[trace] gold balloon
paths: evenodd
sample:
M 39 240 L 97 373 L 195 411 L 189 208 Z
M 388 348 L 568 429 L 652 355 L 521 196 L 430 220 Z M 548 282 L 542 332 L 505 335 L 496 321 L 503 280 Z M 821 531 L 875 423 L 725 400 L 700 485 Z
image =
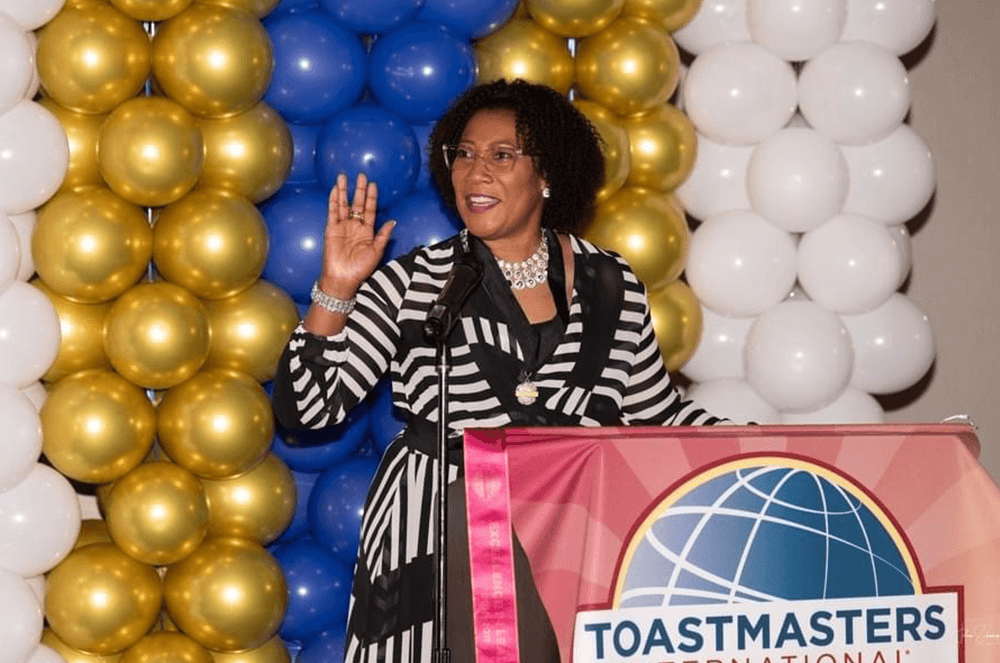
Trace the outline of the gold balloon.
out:
M 242 196 L 215 189 L 197 189 L 162 209 L 157 215 L 153 229 L 153 258 L 160 274 L 167 280 L 183 286 L 200 298 L 215 299 L 231 296 L 247 288 L 258 280 L 267 258 L 268 234 L 264 219 L 256 207 Z
M 133 97 L 142 89 L 151 69 L 151 50 L 149 38 L 141 24 L 107 3 L 69 4 L 40 30 L 36 58 L 40 83 L 45 93 L 62 106 L 81 113 L 101 114 L 106 113 L 128 99 Z
M 97 140 L 106 115 L 85 114 L 68 109 L 46 96 L 37 102 L 53 113 L 66 133 L 69 147 L 69 162 L 67 172 L 58 191 L 67 191 L 83 186 L 103 186 L 104 182 L 100 174 L 97 159 Z
M 269 84 L 272 68 L 272 49 L 266 30 L 257 18 L 247 10 L 206 2 L 197 2 L 176 16 L 161 24 L 153 40 L 152 61 L 153 74 L 163 93 L 200 117 L 222 117 L 239 113 L 248 109 L 261 99 Z
M 664 288 L 649 293 L 649 301 L 654 329 L 664 361 L 669 371 L 676 371 L 694 354 L 700 340 L 702 325 L 702 315 L 699 302 L 689 287 L 683 281 L 674 281 Z
M 202 478 L 217 479 L 234 476 L 256 467 L 268 453 L 274 433 L 273 414 L 266 392 L 257 382 L 244 374 L 223 370 L 206 370 L 187 381 L 169 390 L 164 396 L 158 408 L 158 431 L 160 444 L 172 460 Z
M 81 523 L 81 527 L 80 532 L 74 545 L 74 549 L 94 543 L 113 543 L 104 520 L 98 519 L 84 519 Z
M 597 245 L 617 252 L 622 255 L 649 290 L 660 288 L 677 278 L 683 269 L 690 235 L 683 209 L 671 196 L 648 189 L 625 187 L 597 207 L 594 222 L 586 229 L 585 237 Z
M 518 5 L 513 14 L 511 18 L 530 18 L 530 12 L 528 8 L 527 0 L 520 0 Z
M 218 4 L 247 10 L 259 18 L 266 16 L 278 6 L 280 0 L 209 0 Z
M 676 89 L 679 79 L 680 63 L 678 50 L 669 33 L 653 24 L 633 18 L 620 18 L 600 32 L 580 42 L 576 60 L 576 76 L 579 89 L 585 98 L 600 103 L 619 115 L 630 115 L 664 104 Z
M 114 481 L 139 465 L 152 448 L 156 427 L 155 409 L 141 389 L 115 373 L 105 370 L 90 370 L 70 375 L 54 384 L 40 414 L 43 433 L 43 451 L 55 468 L 72 479 L 89 483 L 104 483 Z
M 177 15 L 191 4 L 192 0 L 110 0 L 119 10 L 134 19 L 145 22 L 158 21 L 163 21 Z
M 259 280 L 247 289 L 231 297 L 205 302 L 212 331 L 212 340 L 209 354 L 205 364 L 205 368 L 223 368 L 236 370 L 249 375 L 259 382 L 267 381 L 274 376 L 278 361 L 289 338 L 299 319 L 298 309 L 290 296 L 278 287 L 264 280 Z
M 290 663 L 290 655 L 284 642 L 277 634 L 260 647 L 237 652 L 213 652 L 214 663 Z
M 171 564 L 191 554 L 203 541 L 207 533 L 208 509 L 204 488 L 196 477 L 181 466 L 166 462 L 151 462 L 140 465 L 115 482 L 107 502 L 106 519 L 109 533 L 119 548 L 131 557 L 146 564 L 157 565 Z
M 62 642 L 75 649 L 101 655 L 117 654 L 135 643 L 150 630 L 159 615 L 163 594 L 163 585 L 156 569 L 131 558 L 112 543 L 94 543 L 72 551 L 49 572 L 45 600 L 46 617 L 53 632 Z
M 76 650 L 60 640 L 48 627 L 42 631 L 41 643 L 51 648 L 61 655 L 67 663 L 118 663 L 123 655 L 120 653 L 105 655 L 93 654 Z
M 159 631 L 151 633 L 129 648 L 122 656 L 121 663 L 213 663 L 213 655 L 205 648 L 190 638 L 178 632 Z
M 175 284 L 164 282 L 139 284 L 117 299 L 109 312 L 104 331 L 104 346 L 111 363 L 121 375 L 138 385 L 153 389 L 162 389 L 174 386 L 191 377 L 200 369 L 208 355 L 211 334 L 206 310 L 203 304 L 187 290 Z
M 477 83 L 485 83 L 503 78 L 509 80 L 520 78 L 533 83 L 548 85 L 563 94 L 567 93 L 572 85 L 574 73 L 573 59 L 565 38 L 553 34 L 528 18 L 517 18 L 510 21 L 499 30 L 478 42 L 475 47 L 478 66 Z
M 694 126 L 684 113 L 670 105 L 666 104 L 645 112 L 624 118 L 624 125 L 628 134 L 631 157 L 631 168 L 627 180 L 627 185 L 651 188 L 666 192 L 675 189 L 690 175 L 696 158 L 697 138 Z
M 46 381 L 55 381 L 73 373 L 89 369 L 112 368 L 104 350 L 102 336 L 105 320 L 112 304 L 108 303 L 92 304 L 75 302 L 57 294 L 38 278 L 34 278 L 30 282 L 48 297 L 59 319 L 61 336 L 58 352 L 53 362 L 42 377 Z
M 670 32 L 674 32 L 688 23 L 698 11 L 703 0 L 626 0 L 623 11 L 622 16 L 645 20 L 658 25 Z
M 528 9 L 532 17 L 544 28 L 562 36 L 578 38 L 592 35 L 607 27 L 621 13 L 626 0 L 527 0 Z
M 205 144 L 205 163 L 198 186 L 219 188 L 237 193 L 257 203 L 269 197 L 279 189 L 286 179 L 292 163 L 293 149 L 291 135 L 282 117 L 266 103 L 259 102 L 247 111 L 231 117 L 215 119 L 201 119 L 199 123 Z
M 280 565 L 262 546 L 248 540 L 236 538 L 212 538 L 207 540 L 192 554 L 168 568 L 164 580 L 164 595 L 166 607 L 173 622 L 187 635 L 211 650 L 233 652 L 260 647 L 275 635 L 283 619 L 287 603 L 285 579 Z
M 122 103 L 108 115 L 98 140 L 98 161 L 101 173 L 111 189 L 130 202 L 147 207 L 161 206 L 177 200 L 192 189 L 202 171 L 204 156 L 203 140 L 194 117 L 180 105 L 162 97 L 140 97 Z
M 77 302 L 98 303 L 113 299 L 135 284 L 145 272 L 152 254 L 152 232 L 142 209 L 124 200 L 105 187 L 86 187 L 78 190 L 58 193 L 39 209 L 32 241 L 32 251 L 36 270 L 43 282 L 57 294 Z
M 605 161 L 605 183 L 597 194 L 597 202 L 602 203 L 623 186 L 629 173 L 630 163 L 629 136 L 626 131 L 622 119 L 604 107 L 593 102 L 578 99 L 573 101 L 574 106 L 583 113 L 595 128 L 602 139 L 602 151 Z
M 271 453 L 258 465 L 249 471 L 232 478 L 216 480 L 203 479 L 209 508 L 209 536 L 230 536 L 243 538 L 266 544 L 277 538 L 288 526 L 294 517 L 296 504 L 296 483 L 290 469 L 277 455 Z

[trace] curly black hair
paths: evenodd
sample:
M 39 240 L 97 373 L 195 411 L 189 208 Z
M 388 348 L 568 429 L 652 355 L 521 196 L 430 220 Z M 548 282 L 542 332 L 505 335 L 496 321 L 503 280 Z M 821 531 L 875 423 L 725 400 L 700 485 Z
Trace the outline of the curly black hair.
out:
M 430 171 L 446 202 L 453 211 L 458 212 L 450 171 L 444 161 L 442 146 L 459 143 L 467 123 L 474 114 L 482 110 L 509 110 L 515 113 L 515 127 L 521 150 L 532 157 L 537 172 L 548 184 L 551 194 L 543 206 L 542 225 L 561 232 L 578 233 L 593 219 L 597 194 L 604 183 L 605 169 L 600 136 L 585 116 L 575 108 L 569 99 L 550 87 L 517 79 L 509 82 L 502 79 L 470 88 L 457 100 L 436 124 L 430 136 Z

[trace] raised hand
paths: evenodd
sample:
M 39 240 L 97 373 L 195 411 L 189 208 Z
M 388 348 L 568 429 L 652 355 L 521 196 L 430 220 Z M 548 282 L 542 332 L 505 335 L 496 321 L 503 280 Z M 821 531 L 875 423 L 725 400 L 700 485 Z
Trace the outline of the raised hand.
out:
M 323 263 L 319 284 L 321 289 L 328 294 L 341 299 L 350 299 L 361 284 L 377 267 L 390 237 L 394 222 L 385 223 L 378 233 L 374 232 L 377 204 L 377 184 L 367 181 L 366 175 L 359 173 L 350 205 L 348 201 L 348 187 L 346 175 L 340 174 L 330 193 L 327 224 L 325 229 Z

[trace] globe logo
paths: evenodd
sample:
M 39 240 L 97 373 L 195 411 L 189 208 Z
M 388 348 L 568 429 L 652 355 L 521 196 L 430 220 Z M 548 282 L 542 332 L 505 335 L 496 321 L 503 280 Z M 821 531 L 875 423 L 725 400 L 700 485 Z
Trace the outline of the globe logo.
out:
M 901 534 L 875 501 L 863 489 L 829 468 L 792 458 L 769 456 L 745 459 L 715 467 L 686 482 L 663 499 L 637 529 L 622 562 L 614 604 L 618 608 L 722 604 L 911 595 L 922 592 L 916 568 Z

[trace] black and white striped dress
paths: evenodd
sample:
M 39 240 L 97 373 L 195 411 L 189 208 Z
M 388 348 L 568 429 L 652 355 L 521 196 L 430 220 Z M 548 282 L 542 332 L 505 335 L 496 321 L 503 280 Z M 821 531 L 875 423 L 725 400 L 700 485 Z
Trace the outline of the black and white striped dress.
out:
M 337 423 L 368 393 L 387 370 L 391 372 L 394 401 L 409 419 L 409 426 L 386 451 L 370 489 L 365 508 L 345 646 L 347 661 L 431 661 L 434 562 L 433 503 L 436 496 L 436 425 L 438 413 L 435 349 L 423 339 L 422 324 L 460 252 L 471 251 L 483 266 L 483 282 L 466 303 L 449 343 L 451 368 L 449 376 L 449 459 L 451 480 L 459 476 L 462 429 L 551 425 L 691 425 L 715 423 L 720 420 L 683 398 L 670 381 L 655 339 L 645 289 L 621 257 L 571 236 L 575 272 L 571 302 L 567 306 L 562 252 L 550 251 L 549 280 L 557 306 L 556 333 L 538 334 L 526 319 L 488 249 L 474 237 L 463 243 L 458 236 L 431 247 L 417 249 L 377 270 L 358 291 L 356 307 L 342 333 L 329 338 L 311 335 L 299 327 L 293 334 L 280 363 L 275 383 L 275 413 L 285 426 L 317 428 Z M 531 379 L 540 393 L 534 404 L 521 405 L 513 395 L 517 383 Z M 558 247 L 558 240 L 549 233 L 550 246 Z

